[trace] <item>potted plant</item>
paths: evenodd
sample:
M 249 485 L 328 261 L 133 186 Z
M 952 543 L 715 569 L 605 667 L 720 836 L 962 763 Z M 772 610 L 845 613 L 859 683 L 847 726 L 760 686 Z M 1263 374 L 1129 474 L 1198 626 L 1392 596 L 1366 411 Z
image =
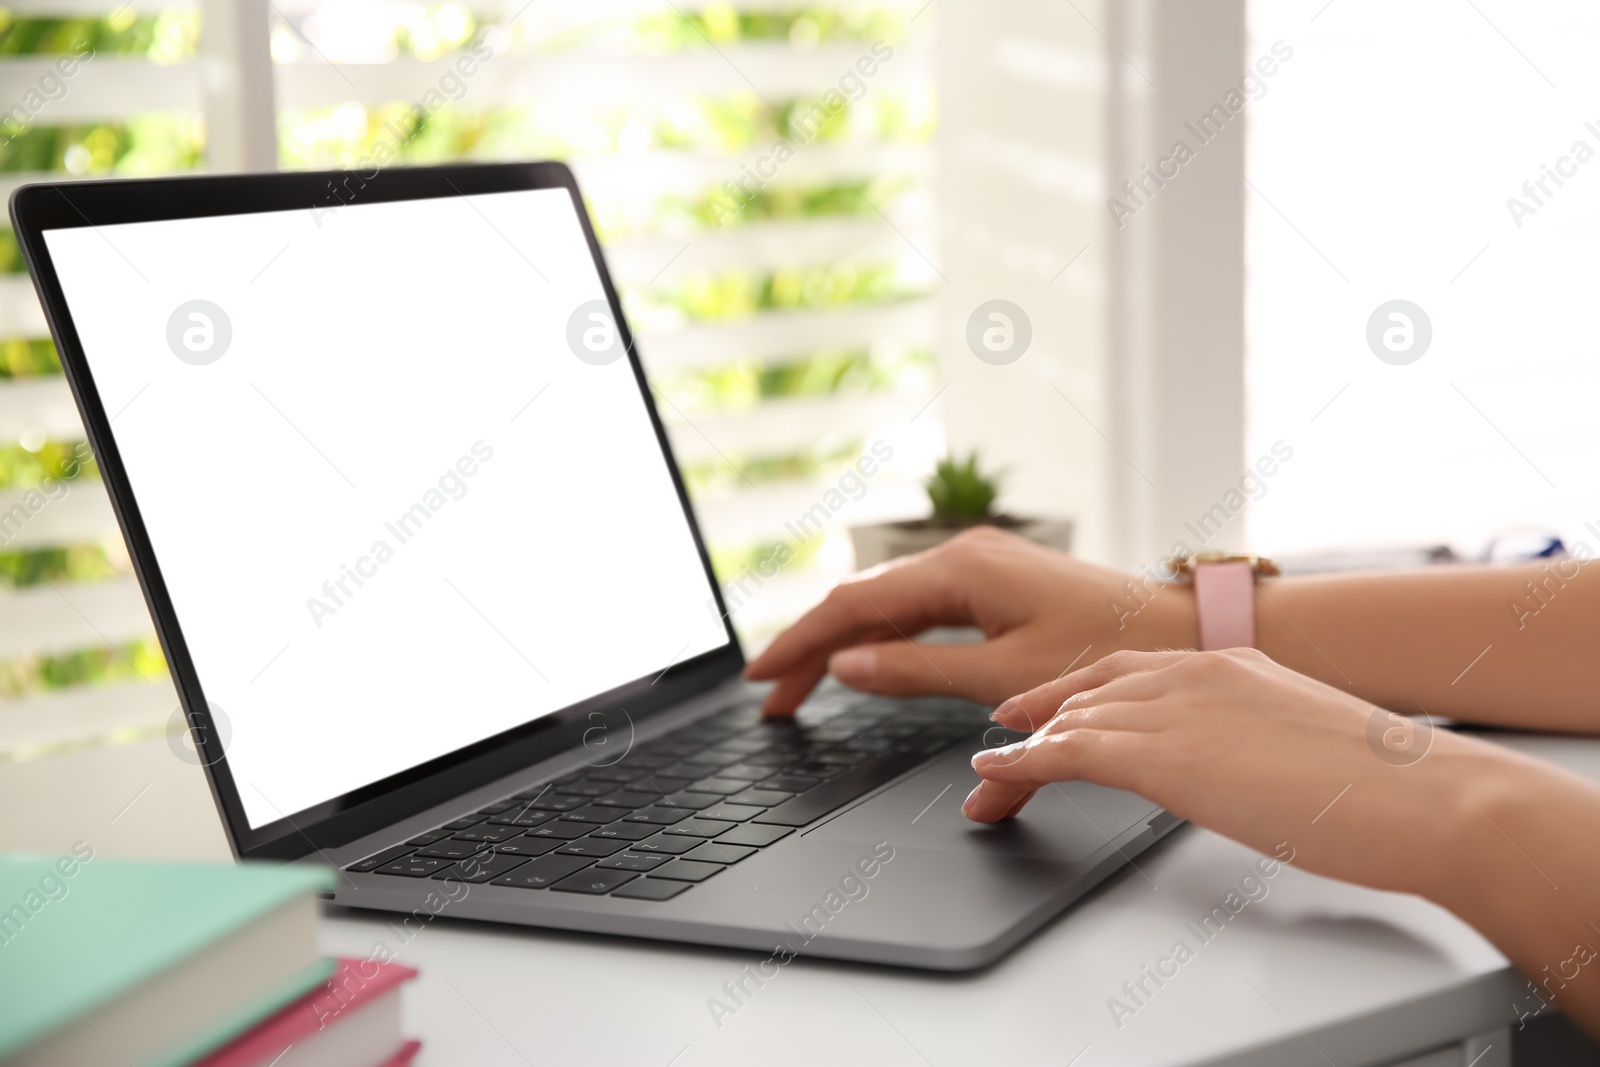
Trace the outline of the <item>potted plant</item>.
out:
M 1025 519 L 994 511 L 999 491 L 998 476 L 980 472 L 976 450 L 962 460 L 953 454 L 938 462 L 934 474 L 924 483 L 933 509 L 929 518 L 851 527 L 850 532 L 858 569 L 865 569 L 892 559 L 932 548 L 974 525 L 993 525 L 1019 534 L 1037 543 L 1065 551 L 1070 549 L 1073 527 L 1072 520 Z

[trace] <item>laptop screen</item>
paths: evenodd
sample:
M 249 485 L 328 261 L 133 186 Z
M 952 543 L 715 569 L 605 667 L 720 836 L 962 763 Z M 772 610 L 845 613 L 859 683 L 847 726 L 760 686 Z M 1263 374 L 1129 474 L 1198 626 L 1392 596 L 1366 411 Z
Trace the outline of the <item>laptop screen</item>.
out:
M 638 382 L 611 321 L 604 288 L 570 194 L 553 188 L 283 211 L 45 230 L 45 240 L 251 827 L 258 828 L 730 643 L 712 586 Z

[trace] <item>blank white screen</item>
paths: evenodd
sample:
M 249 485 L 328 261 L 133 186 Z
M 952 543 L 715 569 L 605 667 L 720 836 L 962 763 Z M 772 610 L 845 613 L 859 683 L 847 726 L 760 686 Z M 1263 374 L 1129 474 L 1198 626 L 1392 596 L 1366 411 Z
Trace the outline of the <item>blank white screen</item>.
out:
M 566 343 L 569 316 L 604 293 L 569 194 L 557 189 L 343 207 L 332 214 L 290 211 L 46 231 L 46 242 L 202 685 L 221 717 L 230 765 L 251 827 L 257 827 L 728 643 L 701 561 L 628 360 L 597 366 L 578 360 Z M 180 360 L 168 345 L 168 317 L 196 298 L 221 307 L 233 329 L 228 350 L 206 366 Z

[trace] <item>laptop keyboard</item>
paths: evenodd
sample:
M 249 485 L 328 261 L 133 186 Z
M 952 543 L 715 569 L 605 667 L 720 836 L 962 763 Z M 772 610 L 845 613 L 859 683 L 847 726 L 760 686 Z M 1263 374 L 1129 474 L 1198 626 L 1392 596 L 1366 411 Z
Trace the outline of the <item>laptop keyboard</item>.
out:
M 941 753 L 985 724 L 983 710 L 969 703 L 941 700 L 887 702 L 856 694 L 838 693 L 815 697 L 791 720 L 762 721 L 755 705 L 736 705 L 630 749 L 622 758 L 544 782 L 348 865 L 346 871 L 399 877 L 430 878 L 649 901 L 670 900 Z

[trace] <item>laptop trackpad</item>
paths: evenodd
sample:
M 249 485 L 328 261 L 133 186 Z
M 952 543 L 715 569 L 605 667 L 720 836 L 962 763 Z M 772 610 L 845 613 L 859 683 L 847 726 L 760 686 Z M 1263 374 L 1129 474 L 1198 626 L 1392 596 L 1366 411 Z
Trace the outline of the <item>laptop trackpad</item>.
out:
M 971 748 L 957 747 L 900 784 L 806 833 L 809 838 L 872 844 L 886 840 L 897 846 L 1023 857 L 1069 863 L 1078 862 L 1103 847 L 1135 823 L 1145 822 L 1160 810 L 1156 805 L 1136 795 L 1083 782 L 1061 783 L 1042 789 L 1016 819 L 996 824 L 977 824 L 962 816 L 960 806 L 979 779 L 969 764 Z

